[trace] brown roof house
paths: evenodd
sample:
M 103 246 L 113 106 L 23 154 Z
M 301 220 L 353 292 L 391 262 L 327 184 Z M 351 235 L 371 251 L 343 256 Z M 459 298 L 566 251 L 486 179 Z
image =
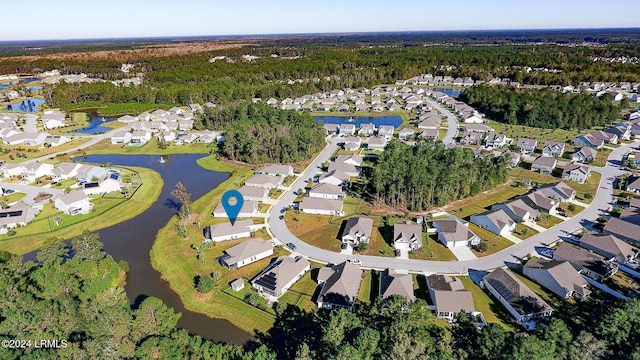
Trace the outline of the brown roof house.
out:
M 565 148 L 565 144 L 560 142 L 550 141 L 546 141 L 543 148 L 542 153 L 543 156 L 552 157 L 557 157 L 561 156 L 564 152 Z
M 541 187 L 538 191 L 550 198 L 562 202 L 569 202 L 575 200 L 576 191 L 574 190 L 564 182 L 559 182 L 554 184 L 549 184 Z
M 524 202 L 536 210 L 544 212 L 550 214 L 556 214 L 559 203 L 558 201 L 547 196 L 539 190 L 527 194 L 520 197 Z
M 463 284 L 459 279 L 443 275 L 433 274 L 426 278 L 430 296 L 434 306 L 436 314 L 438 318 L 445 318 L 452 322 L 458 313 L 462 312 L 469 313 L 474 313 L 475 309 L 471 292 L 464 288 Z
M 536 220 L 539 216 L 539 212 L 530 206 L 521 199 L 515 199 L 510 201 L 503 203 L 493 205 L 491 209 L 494 210 L 502 210 L 513 220 L 518 223 Z
M 392 269 L 387 269 L 380 273 L 379 290 L 381 296 L 385 299 L 391 296 L 396 295 L 401 296 L 410 301 L 415 301 L 416 298 L 414 294 L 413 279 L 412 275 L 407 273 L 400 273 Z
M 554 251 L 553 260 L 567 261 L 571 263 L 574 268 L 590 278 L 597 281 L 603 281 L 607 279 L 617 272 L 618 269 L 616 265 L 600 256 L 585 249 L 578 248 L 567 244 L 563 244 Z
M 567 164 L 564 169 L 562 176 L 563 179 L 577 182 L 583 185 L 591 175 L 590 169 L 588 166 L 579 164 Z
M 342 231 L 341 239 L 343 243 L 350 242 L 355 246 L 359 244 L 360 242 L 365 243 L 369 243 L 372 235 L 373 227 L 373 219 L 369 218 L 360 217 L 350 218 L 351 219 L 346 220 L 343 232 Z
M 471 218 L 471 222 L 484 229 L 488 230 L 494 234 L 502 236 L 507 235 L 514 231 L 516 226 L 516 222 L 512 220 L 504 210 L 496 210 L 470 216 Z
M 583 302 L 588 297 L 591 292 L 586 281 L 574 267 L 567 261 L 552 261 L 541 259 L 537 261 L 529 260 L 524 266 L 523 273 L 528 277 L 565 300 L 573 297 Z
M 362 270 L 356 266 L 348 262 L 344 262 L 332 267 L 327 267 L 320 269 L 318 276 L 318 282 L 322 287 L 317 302 L 319 308 L 333 309 L 343 307 L 351 309 L 357 298 L 363 274 Z
M 634 244 L 640 244 L 640 225 L 614 217 L 611 217 L 603 229 L 603 233 L 617 236 L 617 237 L 630 242 Z
M 542 174 L 551 174 L 557 165 L 557 159 L 550 157 L 540 156 L 533 161 L 531 165 L 531 170 L 538 172 Z
M 438 235 L 438 240 L 447 247 L 466 246 L 472 246 L 480 244 L 480 238 L 468 228 L 468 223 L 464 222 L 456 218 L 451 218 L 447 219 L 433 221 L 433 225 L 435 228 Z
M 273 255 L 273 244 L 258 238 L 252 238 L 224 250 L 224 254 L 217 259 L 220 264 L 230 269 L 235 269 L 252 263 L 267 257 Z
M 630 263 L 635 263 L 640 249 L 639 249 L 620 239 L 612 235 L 586 234 L 581 237 L 579 245 L 582 247 L 602 256 L 606 259 L 611 260 L 623 265 Z
M 528 330 L 533 330 L 536 326 L 536 319 L 549 317 L 554 310 L 542 299 L 513 274 L 501 268 L 498 268 L 483 278 L 481 282 L 481 286 L 487 289 L 508 311 L 516 320 L 520 324 Z
M 537 140 L 533 139 L 525 138 L 519 138 L 516 144 L 520 149 L 523 154 L 529 154 L 533 153 L 536 149 L 537 145 Z
M 394 223 L 394 235 L 393 239 L 395 249 L 410 249 L 408 250 L 421 249 L 422 247 L 422 225 L 413 224 L 408 221 L 404 223 Z
M 258 290 L 261 295 L 269 300 L 275 300 L 281 296 L 310 269 L 310 264 L 307 259 L 300 257 L 295 258 L 287 256 L 279 256 L 274 262 L 269 265 L 251 282 L 253 287 Z

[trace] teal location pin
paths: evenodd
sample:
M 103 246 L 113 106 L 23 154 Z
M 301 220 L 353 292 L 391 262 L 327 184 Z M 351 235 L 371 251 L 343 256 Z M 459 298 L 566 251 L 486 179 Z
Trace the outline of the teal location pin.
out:
M 228 190 L 223 194 L 222 199 L 222 204 L 230 221 L 233 226 L 241 210 L 244 201 L 242 195 L 239 191 L 235 190 Z M 234 201 L 233 205 L 231 199 L 235 199 L 235 203 Z

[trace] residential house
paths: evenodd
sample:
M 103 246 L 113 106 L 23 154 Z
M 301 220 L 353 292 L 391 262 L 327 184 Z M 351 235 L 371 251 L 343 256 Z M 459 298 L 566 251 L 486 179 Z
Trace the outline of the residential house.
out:
M 586 281 L 574 267 L 567 261 L 551 261 L 543 259 L 536 261 L 530 259 L 525 264 L 523 270 L 524 275 L 528 277 L 545 288 L 564 299 L 575 298 L 583 302 L 589 296 L 591 292 Z
M 437 220 L 433 221 L 433 225 L 435 228 L 438 235 L 438 240 L 444 245 L 449 248 L 459 246 L 472 246 L 480 244 L 480 238 L 468 228 L 468 223 L 463 223 L 460 219 L 454 218 L 449 219 Z
M 375 125 L 373 123 L 369 123 L 367 124 L 362 124 L 358 132 L 358 135 L 367 137 L 373 135 L 376 129 Z
M 394 233 L 393 237 L 394 247 L 397 249 L 403 249 L 414 250 L 422 248 L 422 225 L 412 224 L 408 221 L 402 223 L 394 223 Z
M 474 145 L 478 144 L 483 141 L 482 140 L 483 136 L 482 133 L 476 132 L 465 131 L 462 135 L 460 141 L 461 143 L 465 144 Z
M 237 190 L 242 194 L 244 200 L 248 200 L 258 202 L 263 201 L 268 197 L 269 189 L 262 187 L 257 187 L 244 185 Z
M 256 174 L 251 177 L 245 181 L 245 185 L 248 186 L 260 187 L 270 189 L 278 188 L 282 186 L 284 178 L 280 176 L 276 176 L 263 174 Z
M 349 163 L 337 162 L 330 162 L 328 166 L 328 172 L 330 172 L 338 170 L 342 172 L 351 177 L 358 176 L 360 173 L 359 168 L 354 165 L 348 164 Z
M 0 168 L 4 177 L 21 177 L 24 171 L 24 167 L 23 164 L 7 163 L 3 163 L 5 164 L 0 165 Z
M 617 144 L 618 140 L 618 136 L 615 134 L 602 131 L 596 131 L 591 133 L 580 136 L 573 140 L 574 145 L 579 146 L 585 146 L 594 148 L 599 149 L 605 145 L 603 144 Z
M 308 192 L 309 197 L 316 198 L 334 199 L 335 200 L 343 199 L 346 195 L 342 189 L 342 187 L 337 185 L 333 185 L 329 183 L 318 183 L 311 188 Z
M 452 322 L 458 313 L 463 312 L 468 314 L 476 312 L 473 300 L 472 294 L 469 290 L 465 289 L 461 281 L 457 278 L 444 275 L 434 274 L 426 277 L 426 281 L 436 314 L 437 318 L 444 318 Z
M 400 130 L 398 134 L 400 140 L 406 140 L 415 136 L 415 131 L 411 129 L 408 128 L 404 128 Z
M 418 128 L 421 129 L 437 129 L 440 127 L 441 123 L 440 117 L 436 115 L 436 116 L 429 117 L 423 120 L 418 124 Z
M 344 203 L 342 199 L 338 200 L 322 198 L 308 197 L 304 197 L 302 201 L 298 204 L 298 208 L 301 212 L 310 214 L 329 215 L 336 215 L 343 216 L 343 205 Z
M 512 273 L 501 268 L 498 268 L 483 278 L 481 282 L 481 286 L 487 289 L 507 310 L 516 320 L 520 324 L 528 330 L 533 330 L 536 326 L 535 320 L 539 318 L 547 318 L 552 314 L 553 310 L 549 305 Z
M 351 309 L 357 299 L 361 282 L 362 281 L 363 271 L 354 265 L 348 262 L 343 263 L 330 267 L 321 268 L 317 278 L 318 282 L 322 287 L 318 297 L 317 303 L 319 308 L 334 309 L 341 307 Z
M 278 176 L 285 177 L 294 175 L 294 171 L 292 166 L 289 165 L 273 164 L 272 165 L 264 166 L 255 171 L 256 174 L 264 174 L 274 176 Z
M 69 162 L 63 162 L 56 167 L 52 171 L 52 178 L 56 181 L 63 181 L 70 178 L 75 177 L 77 174 L 78 169 L 82 166 L 82 164 Z
M 351 177 L 340 170 L 335 170 L 330 172 L 324 173 L 318 177 L 318 183 L 326 183 L 338 186 L 341 186 L 348 183 Z
M 493 211 L 498 210 L 502 210 L 514 221 L 518 223 L 531 221 L 535 221 L 539 216 L 539 212 L 530 206 L 524 201 L 520 197 L 506 202 L 492 205 L 491 210 Z
M 122 128 L 115 131 L 111 133 L 110 137 L 111 143 L 112 145 L 127 144 L 131 141 L 132 133 L 126 129 Z
M 584 248 L 602 256 L 606 259 L 615 261 L 619 264 L 624 265 L 634 262 L 636 262 L 640 249 L 635 247 L 613 235 L 589 234 L 585 234 L 581 237 L 579 245 Z
M 576 164 L 572 163 L 566 165 L 562 175 L 563 179 L 577 182 L 583 185 L 591 175 L 589 167 L 585 165 Z
M 346 155 L 339 155 L 335 158 L 334 162 L 339 163 L 343 163 L 352 165 L 357 166 L 361 166 L 363 160 L 362 156 L 355 154 L 350 154 Z
M 640 225 L 620 219 L 615 217 L 611 217 L 605 225 L 603 229 L 603 233 L 613 235 L 619 238 L 630 242 L 634 244 L 640 244 Z
M 497 148 L 501 148 L 506 145 L 508 145 L 511 141 L 511 139 L 507 138 L 506 135 L 502 134 L 497 134 L 494 132 L 490 132 L 487 136 L 485 140 L 485 145 L 486 147 Z
M 559 204 L 559 201 L 549 197 L 539 190 L 535 191 L 527 194 L 520 197 L 524 202 L 536 210 L 544 212 L 548 214 L 554 214 L 557 212 L 557 208 Z
M 557 160 L 551 157 L 539 156 L 533 161 L 531 166 L 531 170 L 538 172 L 542 174 L 550 174 L 554 171 L 557 164 Z
M 253 287 L 263 296 L 270 300 L 276 299 L 281 296 L 310 269 L 310 264 L 307 259 L 300 257 L 295 258 L 287 256 L 279 256 L 273 263 L 269 265 L 251 282 Z
M 20 201 L 10 207 L 0 209 L 0 234 L 6 234 L 11 229 L 20 226 L 25 226 L 32 221 L 39 212 L 37 208 L 33 208 L 27 205 L 24 202 Z
M 605 127 L 604 132 L 616 135 L 619 140 L 630 140 L 632 134 L 631 131 L 631 127 L 632 127 L 630 123 L 620 123 L 610 127 L 606 128 Z
M 369 218 L 361 217 L 349 218 L 345 223 L 344 229 L 341 235 L 341 239 L 343 243 L 350 242 L 353 246 L 357 246 L 360 243 L 369 243 L 372 235 L 373 229 L 373 219 Z
M 46 147 L 55 147 L 60 146 L 71 141 L 71 138 L 67 136 L 61 135 L 49 135 L 45 137 L 43 144 Z
M 344 141 L 344 149 L 348 151 L 355 151 L 361 148 L 362 141 L 360 137 L 346 137 Z
M 65 116 L 62 112 L 54 110 L 46 109 L 42 115 L 41 120 L 45 129 L 52 129 L 66 126 L 65 125 Z
M 136 130 L 131 133 L 131 135 L 130 144 L 135 145 L 141 146 L 149 142 L 152 138 L 152 134 L 150 131 L 144 130 Z
M 356 128 L 355 124 L 352 124 L 348 123 L 346 124 L 340 124 L 339 127 L 339 134 L 348 136 L 350 135 L 354 135 L 356 132 Z
M 518 148 L 520 148 L 521 152 L 526 155 L 533 153 L 536 149 L 537 145 L 537 141 L 536 139 L 524 138 L 519 138 L 516 144 Z
M 560 142 L 550 141 L 546 141 L 542 150 L 542 154 L 543 156 L 552 157 L 561 157 L 565 150 L 565 144 Z
M 380 273 L 379 284 L 379 294 L 384 299 L 385 299 L 391 296 L 401 296 L 410 301 L 415 301 L 416 298 L 414 294 L 413 278 L 411 274 L 405 273 L 399 273 L 398 271 L 391 269 L 386 269 Z
M 87 164 L 82 164 L 77 170 L 76 175 L 76 179 L 80 182 L 98 181 L 98 180 L 107 176 L 107 170 L 101 167 Z
M 419 138 L 431 139 L 436 140 L 439 134 L 439 131 L 436 129 L 424 129 L 426 130 L 422 130 L 418 135 Z
M 90 202 L 87 196 L 83 191 L 79 190 L 75 190 L 68 193 L 59 195 L 54 198 L 54 204 L 55 208 L 64 213 L 69 215 L 86 214 L 90 211 L 93 206 Z
M 489 133 L 494 131 L 494 129 L 486 125 L 482 124 L 467 124 L 466 127 L 466 131 L 470 132 L 485 133 Z
M 53 174 L 54 166 L 51 164 L 37 162 L 28 163 L 22 166 L 23 170 L 22 171 L 22 176 L 29 181 L 34 181 L 34 180 L 43 176 L 52 176 Z
M 563 182 L 561 181 L 559 182 L 545 185 L 539 188 L 538 191 L 550 198 L 564 203 L 574 201 L 576 195 L 576 191 Z
M 381 137 L 369 137 L 367 140 L 367 149 L 370 151 L 376 151 L 383 152 L 388 142 L 387 138 Z
M 600 282 L 604 281 L 616 273 L 618 269 L 616 265 L 600 256 L 590 251 L 567 244 L 562 244 L 554 251 L 553 260 L 566 261 L 570 262 L 573 267 L 582 274 L 596 281 Z
M 517 166 L 519 164 L 521 157 L 520 153 L 514 151 L 508 150 L 507 150 L 500 155 L 506 158 L 507 162 L 506 166 L 509 168 L 513 168 Z
M 194 133 L 177 133 L 175 141 L 174 139 L 174 143 L 178 145 L 194 143 L 198 138 L 198 135 Z
M 273 255 L 273 243 L 270 241 L 265 241 L 259 238 L 251 238 L 250 240 L 244 241 L 225 250 L 224 249 L 224 254 L 217 259 L 221 265 L 230 269 L 236 269 Z
M 496 210 L 473 215 L 470 217 L 470 222 L 497 235 L 503 236 L 508 235 L 515 230 L 516 224 L 504 210 Z
M 338 124 L 324 124 L 323 126 L 327 135 L 337 134 L 339 129 L 339 128 Z
M 49 134 L 45 132 L 28 133 L 24 132 L 20 132 L 13 135 L 7 136 L 4 140 L 4 145 L 15 145 L 34 146 L 38 146 L 44 144 L 45 139 Z
M 258 205 L 256 201 L 248 200 L 245 199 L 242 204 L 240 210 L 236 216 L 238 218 L 250 218 L 258 213 Z M 214 218 L 227 218 L 228 216 L 227 212 L 224 207 L 222 203 L 219 203 L 213 211 L 212 214 Z
M 384 137 L 386 139 L 390 141 L 393 136 L 395 130 L 394 126 L 388 125 L 383 125 L 379 127 L 378 132 L 378 136 Z
M 584 163 L 588 163 L 593 161 L 596 157 L 598 152 L 594 149 L 590 147 L 583 147 L 578 149 L 577 149 L 572 156 L 572 160 L 576 162 Z
M 244 220 L 237 220 L 233 225 L 229 222 L 221 223 L 204 227 L 203 231 L 204 237 L 204 242 L 218 242 L 251 237 L 251 232 L 257 227 L 253 223 L 253 219 L 246 219 Z
M 627 179 L 626 187 L 625 190 L 629 192 L 634 192 L 632 193 L 640 194 L 640 177 L 632 176 Z
M 118 174 L 112 173 L 107 176 L 99 181 L 93 182 L 94 181 L 84 183 L 82 187 L 83 192 L 88 195 L 103 194 L 117 191 L 121 191 L 122 188 L 125 187 Z

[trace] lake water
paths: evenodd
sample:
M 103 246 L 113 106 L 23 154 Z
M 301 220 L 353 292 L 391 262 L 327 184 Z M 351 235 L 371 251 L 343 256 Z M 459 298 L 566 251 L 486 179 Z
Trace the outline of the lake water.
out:
M 23 112 L 36 112 L 40 111 L 40 105 L 43 105 L 45 102 L 45 100 L 36 98 L 28 98 L 18 103 L 10 105 L 6 105 L 3 109 L 7 110 Z
M 104 127 L 101 125 L 107 122 L 111 122 L 117 119 L 114 117 L 102 117 L 95 113 L 87 113 L 89 123 L 86 127 L 79 129 L 75 130 L 69 133 L 82 134 L 94 134 L 101 133 L 112 130 L 112 128 Z
M 314 118 L 318 121 L 320 121 L 326 124 L 339 124 L 354 123 L 357 129 L 363 124 L 372 123 L 378 128 L 382 125 L 391 125 L 397 128 L 402 124 L 402 120 L 400 116 L 373 116 L 369 117 L 363 116 L 315 116 Z
M 145 212 L 130 220 L 98 231 L 105 250 L 109 254 L 117 261 L 124 260 L 129 264 L 130 271 L 125 288 L 131 302 L 134 306 L 140 304 L 145 298 L 152 296 L 162 299 L 166 304 L 182 314 L 178 326 L 210 340 L 238 344 L 242 344 L 253 339 L 251 335 L 222 319 L 214 319 L 185 309 L 178 295 L 170 289 L 169 285 L 151 265 L 150 253 L 157 231 L 164 226 L 177 211 L 170 195 L 171 191 L 177 182 L 181 181 L 192 195 L 193 200 L 199 198 L 228 178 L 229 174 L 205 170 L 196 164 L 196 160 L 207 155 L 199 154 L 197 155 L 169 155 L 164 157 L 166 161 L 160 164 L 160 156 L 142 155 L 90 155 L 86 157 L 73 159 L 89 163 L 110 163 L 114 165 L 143 167 L 152 169 L 160 173 L 164 181 L 162 192 L 157 201 Z M 35 260 L 35 252 L 26 255 L 24 259 Z
M 444 93 L 448 95 L 454 97 L 458 97 L 463 91 L 464 93 L 464 89 L 460 89 L 444 88 L 432 88 L 432 90 Z

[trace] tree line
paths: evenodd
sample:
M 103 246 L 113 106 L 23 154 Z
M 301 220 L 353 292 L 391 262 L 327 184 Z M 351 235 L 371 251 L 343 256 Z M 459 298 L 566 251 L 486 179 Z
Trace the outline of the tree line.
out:
M 509 86 L 493 86 L 484 84 L 474 86 L 464 91 L 460 96 L 460 100 L 467 103 L 483 113 L 489 118 L 504 123 L 551 129 L 559 128 L 571 130 L 576 129 L 581 130 L 609 124 L 619 117 L 620 109 L 611 100 L 608 94 L 598 97 L 585 93 L 565 93 L 547 88 L 541 89 L 519 89 Z
M 221 148 L 221 153 L 227 158 L 252 164 L 273 163 L 290 163 L 310 158 L 312 154 L 321 150 L 325 143 L 325 132 L 322 124 L 314 119 L 310 114 L 291 110 L 279 110 L 265 104 L 237 105 L 233 111 L 214 111 L 212 117 L 217 118 L 220 123 L 226 123 L 224 127 L 225 141 Z
M 366 186 L 360 190 L 362 195 L 376 203 L 383 203 L 396 208 L 403 208 L 413 211 L 421 211 L 446 204 L 455 200 L 475 195 L 480 192 L 494 187 L 506 181 L 508 173 L 505 158 L 475 157 L 470 149 L 454 148 L 448 149 L 440 142 L 419 140 L 413 148 L 394 138 L 371 168 L 364 171 Z

